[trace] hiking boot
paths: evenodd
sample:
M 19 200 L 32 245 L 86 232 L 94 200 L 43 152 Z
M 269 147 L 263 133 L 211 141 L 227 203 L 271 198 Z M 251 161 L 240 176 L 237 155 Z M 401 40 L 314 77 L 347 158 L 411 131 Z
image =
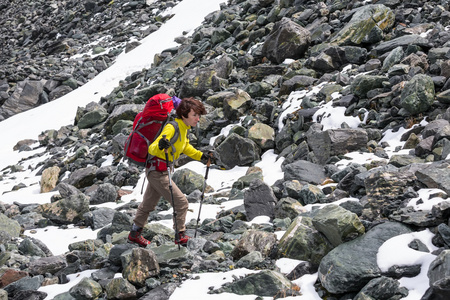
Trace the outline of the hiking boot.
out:
M 175 244 L 179 244 L 183 246 L 186 246 L 188 241 L 191 237 L 187 236 L 183 230 L 183 232 L 179 232 L 179 239 L 177 240 L 175 240 Z
M 130 231 L 128 238 L 128 242 L 130 243 L 134 243 L 140 246 L 141 247 L 145 247 L 151 243 L 151 242 L 144 238 L 141 233 L 142 231 L 142 229 L 140 229 L 136 231 Z

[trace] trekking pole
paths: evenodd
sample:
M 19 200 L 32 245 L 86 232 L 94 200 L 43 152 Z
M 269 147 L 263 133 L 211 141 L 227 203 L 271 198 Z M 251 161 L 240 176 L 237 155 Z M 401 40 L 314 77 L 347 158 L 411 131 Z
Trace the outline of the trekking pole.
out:
M 171 200 L 173 211 L 173 215 L 175 231 L 175 241 L 178 245 L 178 248 L 180 251 L 179 234 L 177 224 L 177 219 L 176 221 L 177 214 L 175 208 L 175 206 L 173 194 L 173 189 L 171 176 L 171 172 L 169 162 L 168 149 L 164 149 L 166 162 L 168 174 L 169 182 L 169 188 L 171 196 Z M 166 139 L 166 135 L 163 135 L 163 139 Z
M 201 211 L 202 205 L 204 199 L 204 195 L 206 187 L 206 183 L 208 176 L 210 166 L 211 162 L 211 155 L 209 155 L 206 167 L 206 171 L 204 180 L 203 187 L 200 204 L 199 209 L 199 211 L 196 226 L 194 236 L 194 238 L 196 238 L 198 227 L 198 223 L 199 225 Z

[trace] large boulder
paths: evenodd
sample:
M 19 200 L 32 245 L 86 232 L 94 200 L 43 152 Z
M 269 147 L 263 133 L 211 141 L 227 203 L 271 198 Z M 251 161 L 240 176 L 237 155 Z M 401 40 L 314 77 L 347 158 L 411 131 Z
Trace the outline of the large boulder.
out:
M 363 178 L 367 196 L 368 205 L 372 212 L 372 217 L 379 218 L 383 216 L 388 216 L 391 212 L 396 210 L 403 202 L 399 199 L 399 195 L 403 195 L 409 187 L 414 185 L 416 178 L 412 172 L 404 171 L 400 171 L 389 169 L 376 169 L 372 172 L 368 172 L 367 176 Z
M 40 95 L 44 90 L 45 80 L 36 81 L 32 80 L 26 80 L 17 83 L 14 91 L 12 95 L 5 101 L 1 107 L 0 111 L 0 115 L 6 118 L 10 117 L 21 112 L 31 109 L 41 104 L 39 101 L 40 99 Z
M 123 268 L 122 276 L 127 280 L 134 285 L 141 287 L 145 286 L 146 279 L 155 276 L 159 275 L 160 269 L 158 261 L 154 252 L 153 251 L 141 248 L 133 248 L 127 257 L 123 256 L 122 264 Z
M 280 291 L 287 291 L 295 295 L 292 289 L 292 283 L 282 274 L 278 272 L 270 270 L 265 270 L 258 273 L 250 275 L 244 278 L 235 281 L 228 285 L 223 288 L 219 289 L 220 292 L 226 292 L 241 295 L 254 295 L 272 297 L 279 295 Z
M 214 91 L 219 91 L 223 87 L 227 87 L 227 80 L 220 78 L 214 68 L 196 68 L 186 70 L 184 75 L 181 81 L 180 94 L 179 92 L 180 97 L 187 97 L 202 96 L 206 91 L 210 89 Z
M 402 91 L 401 96 L 401 106 L 413 115 L 425 112 L 430 108 L 434 101 L 435 91 L 433 79 L 429 75 L 419 74 L 414 76 L 411 80 L 406 83 Z
M 237 121 L 241 116 L 245 115 L 247 111 L 251 104 L 251 98 L 249 94 L 242 90 L 238 89 L 232 93 L 227 93 L 223 100 L 223 112 L 225 118 L 231 121 Z
M 274 210 L 277 200 L 271 188 L 260 179 L 256 179 L 251 183 L 249 188 L 244 192 L 244 205 L 246 212 L 247 218 L 250 222 L 254 218 L 258 216 L 268 216 L 272 220 L 274 217 Z
M 374 5 L 366 5 L 359 8 L 354 14 L 352 18 L 343 29 L 338 32 L 336 36 L 332 39 L 332 43 L 335 43 L 339 45 L 358 45 L 366 43 L 376 43 L 383 39 L 383 32 L 386 32 L 393 27 L 395 20 L 395 14 L 391 9 L 381 4 L 376 4 Z
M 115 278 L 111 280 L 110 280 L 106 286 L 105 289 L 106 294 L 108 299 L 134 299 L 136 296 L 137 290 L 135 286 L 133 285 L 127 280 L 123 278 Z
M 450 292 L 450 250 L 443 250 L 439 255 L 431 264 L 428 271 L 428 275 L 430 286 L 430 297 L 426 299 L 431 299 L 442 300 L 447 299 Z
M 440 161 L 442 162 L 437 162 L 430 164 L 424 164 L 422 168 L 418 169 L 415 174 L 418 180 L 424 184 L 429 188 L 438 188 L 444 190 L 448 194 L 450 194 L 450 163 L 447 161 Z
M 309 46 L 311 37 L 310 36 L 310 32 L 295 22 L 287 18 L 284 18 L 275 24 L 270 34 L 267 36 L 262 48 L 263 55 L 276 64 L 281 64 L 286 58 L 295 59 L 302 58 Z
M 313 218 L 300 216 L 293 220 L 293 221 L 280 240 L 278 247 L 278 256 L 295 259 L 308 261 L 313 265 L 318 266 L 323 257 L 334 248 L 329 241 L 313 226 L 312 219 Z
M 0 213 L 0 232 L 2 231 L 6 233 L 7 236 L 12 237 L 19 237 L 19 234 L 20 236 L 22 230 L 20 224 L 16 221 L 9 218 L 5 215 L 2 213 Z M 0 241 L 2 241 L 1 237 Z
M 77 188 L 82 188 L 91 186 L 94 182 L 96 178 L 96 173 L 99 167 L 95 166 L 89 166 L 85 168 L 78 169 L 71 173 L 67 181 L 68 184 L 72 185 Z
M 186 168 L 184 168 L 175 171 L 173 175 L 173 180 L 183 193 L 188 195 L 197 190 L 202 190 L 204 183 L 204 176 Z
M 238 260 L 251 252 L 256 251 L 260 253 L 265 257 L 269 256 L 273 248 L 277 242 L 277 238 L 275 234 L 267 232 L 254 230 L 248 230 L 242 235 L 237 244 L 232 250 L 231 255 L 234 260 Z
M 261 151 L 257 144 L 250 139 L 242 137 L 235 133 L 231 133 L 216 149 L 216 152 L 218 157 L 218 161 L 221 165 L 227 169 L 231 169 L 237 166 L 244 166 L 249 165 L 254 162 L 260 159 L 260 153 Z
M 86 277 L 82 279 L 81 279 L 79 283 L 70 288 L 69 293 L 73 298 L 78 299 L 96 299 L 101 295 L 102 291 L 102 286 L 96 281 L 91 278 Z
M 361 98 L 366 98 L 368 92 L 377 88 L 382 88 L 383 86 L 383 82 L 387 81 L 388 79 L 387 77 L 378 75 L 367 75 L 363 74 L 361 75 L 356 77 L 352 82 L 350 87 L 352 92 L 352 93 Z
M 321 261 L 319 267 L 319 279 L 326 290 L 334 294 L 339 294 L 360 291 L 367 283 L 373 279 L 381 276 L 381 271 L 377 263 L 377 255 L 379 247 L 387 240 L 398 235 L 409 233 L 412 231 L 403 224 L 394 222 L 387 222 L 374 227 L 364 235 L 353 240 L 340 245 L 329 252 Z
M 307 134 L 308 144 L 314 153 L 315 156 L 320 164 L 324 165 L 331 156 L 341 155 L 349 152 L 358 150 L 366 147 L 368 140 L 368 135 L 366 130 L 345 128 L 346 129 L 329 129 L 325 131 L 308 131 Z
M 81 117 L 77 124 L 77 126 L 81 129 L 90 128 L 96 125 L 101 123 L 107 119 L 109 115 L 105 108 L 99 108 L 88 112 Z
M 274 148 L 275 144 L 275 133 L 274 129 L 270 126 L 262 123 L 257 123 L 251 127 L 248 131 L 248 138 L 249 138 L 258 144 L 259 147 L 263 150 L 271 149 Z
M 46 168 L 42 173 L 40 184 L 41 186 L 41 193 L 46 193 L 52 191 L 56 186 L 59 179 L 59 174 L 61 169 L 57 166 L 51 166 L 53 167 Z
M 38 211 L 45 217 L 49 219 L 58 224 L 73 224 L 78 222 L 83 219 L 83 215 L 89 211 L 89 201 L 87 197 L 83 194 L 74 195 L 51 203 L 42 204 L 38 207 Z
M 284 181 L 295 180 L 299 181 L 301 183 L 309 183 L 318 185 L 324 182 L 327 177 L 325 170 L 323 166 L 306 161 L 302 160 L 298 160 L 283 167 L 284 177 Z
M 319 211 L 313 218 L 313 225 L 318 231 L 324 234 L 334 247 L 335 247 L 360 235 L 364 234 L 365 229 L 357 215 L 337 205 L 330 204 Z
M 50 257 L 44 257 L 37 259 L 33 261 L 29 264 L 28 269 L 29 273 L 35 275 L 45 274 L 49 273 L 50 274 L 54 274 L 56 273 L 67 266 L 67 264 L 66 260 L 64 256 L 52 256 Z

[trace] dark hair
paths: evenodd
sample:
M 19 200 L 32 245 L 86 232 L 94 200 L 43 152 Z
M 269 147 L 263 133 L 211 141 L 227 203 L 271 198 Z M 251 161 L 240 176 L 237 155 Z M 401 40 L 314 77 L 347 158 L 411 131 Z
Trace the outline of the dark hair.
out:
M 176 113 L 178 117 L 178 118 L 182 119 L 182 117 L 183 117 L 187 118 L 189 113 L 191 109 L 197 113 L 197 114 L 202 115 L 206 114 L 206 110 L 202 102 L 192 97 L 188 97 L 190 98 L 183 98 L 182 100 L 176 109 Z

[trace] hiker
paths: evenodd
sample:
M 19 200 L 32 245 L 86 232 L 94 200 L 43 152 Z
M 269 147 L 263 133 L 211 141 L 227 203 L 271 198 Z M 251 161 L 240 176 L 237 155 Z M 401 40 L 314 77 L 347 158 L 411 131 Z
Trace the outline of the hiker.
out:
M 184 98 L 177 104 L 175 121 L 178 125 L 179 129 L 179 137 L 173 145 L 169 142 L 175 133 L 175 126 L 169 123 L 165 126 L 160 134 L 151 144 L 148 149 L 149 154 L 154 156 L 146 166 L 146 171 L 148 182 L 142 201 L 137 210 L 132 227 L 127 240 L 144 247 L 151 243 L 141 235 L 143 228 L 147 222 L 150 212 L 155 209 L 161 196 L 170 202 L 173 195 L 174 212 L 174 229 L 176 234 L 175 243 L 179 245 L 185 245 L 190 237 L 185 234 L 186 229 L 185 225 L 185 221 L 188 208 L 188 201 L 186 197 L 173 182 L 170 190 L 169 185 L 169 174 L 166 163 L 166 155 L 165 151 L 167 151 L 171 167 L 173 167 L 173 162 L 177 160 L 182 153 L 196 160 L 207 161 L 210 153 L 203 153 L 192 146 L 189 142 L 187 135 L 188 129 L 196 126 L 199 120 L 200 116 L 206 114 L 206 110 L 201 101 L 191 98 Z

